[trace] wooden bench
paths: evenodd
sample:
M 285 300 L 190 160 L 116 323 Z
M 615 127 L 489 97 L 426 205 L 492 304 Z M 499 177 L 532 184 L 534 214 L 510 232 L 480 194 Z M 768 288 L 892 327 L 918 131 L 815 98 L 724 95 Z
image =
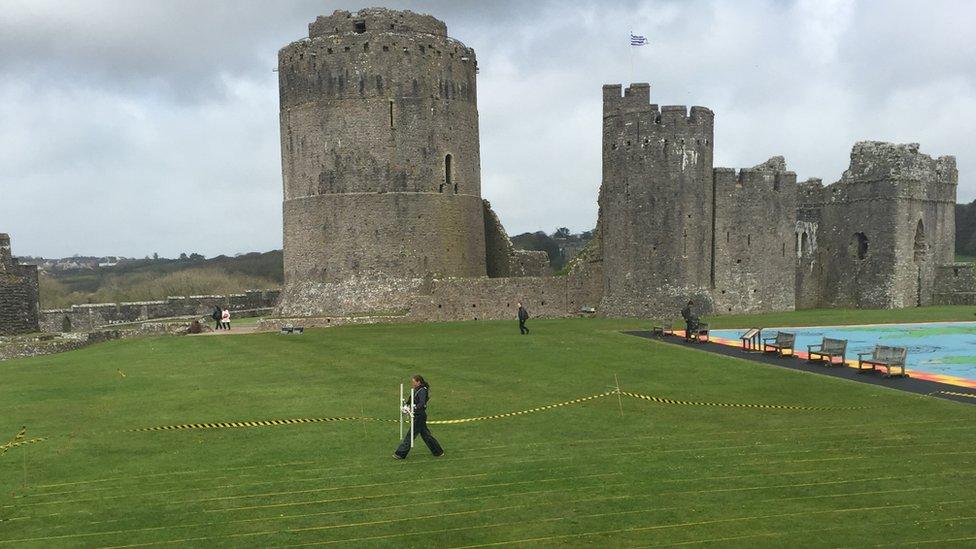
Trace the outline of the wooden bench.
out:
M 762 328 L 754 328 L 756 327 L 750 329 L 741 336 L 740 337 L 742 344 L 742 349 L 745 351 L 760 351 Z
M 708 323 L 698 322 L 694 326 L 686 336 L 687 339 L 700 343 L 709 342 L 709 327 Z
M 304 327 L 296 327 L 288 325 L 282 327 L 280 333 L 283 334 L 303 334 L 304 330 Z
M 828 338 L 824 337 L 821 344 L 808 345 L 808 362 L 825 362 L 830 365 L 835 364 L 846 364 L 846 354 L 847 340 Z M 838 357 L 842 360 L 838 363 L 833 362 Z
M 905 371 L 905 364 L 907 356 L 907 348 L 876 345 L 874 349 L 869 353 L 858 353 L 858 363 L 859 373 L 861 373 L 866 369 L 872 371 L 880 367 L 886 369 L 885 377 L 893 377 L 892 368 L 900 368 L 900 373 L 894 375 L 908 377 Z
M 782 332 L 777 332 L 776 336 L 771 338 L 763 338 L 762 353 L 772 352 L 776 353 L 780 356 L 787 356 L 787 350 L 790 356 L 794 354 L 794 348 L 796 337 L 796 333 Z
M 663 322 L 658 325 L 652 326 L 652 335 L 656 336 L 660 336 L 673 335 L 673 324 L 668 322 Z

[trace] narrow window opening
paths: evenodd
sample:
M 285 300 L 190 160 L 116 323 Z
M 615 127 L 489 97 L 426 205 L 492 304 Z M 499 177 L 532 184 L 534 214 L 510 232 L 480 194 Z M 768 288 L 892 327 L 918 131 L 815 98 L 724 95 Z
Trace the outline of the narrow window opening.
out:
M 365 21 L 355 21 L 354 23 L 354 27 L 355 33 L 356 33 L 360 34 L 365 32 L 366 30 L 366 26 Z
M 925 238 L 924 227 L 922 220 L 919 220 L 917 224 L 914 240 L 914 262 L 918 263 L 925 261 L 927 253 L 927 247 Z
M 446 154 L 444 162 L 444 180 L 447 187 L 452 185 L 452 154 Z
M 390 129 L 394 128 L 394 101 L 390 99 L 389 104 L 389 119 Z
M 852 244 L 855 249 L 856 256 L 858 260 L 864 260 L 868 252 L 868 239 L 863 232 L 858 232 L 854 234 L 854 238 Z

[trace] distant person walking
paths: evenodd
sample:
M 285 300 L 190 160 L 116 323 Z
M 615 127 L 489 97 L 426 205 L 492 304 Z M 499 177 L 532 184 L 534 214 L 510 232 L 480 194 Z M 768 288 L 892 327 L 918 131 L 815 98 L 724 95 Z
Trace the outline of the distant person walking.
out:
M 698 321 L 697 317 L 694 312 L 693 307 L 694 305 L 692 300 L 689 300 L 685 307 L 681 311 L 681 315 L 684 320 L 686 325 L 685 336 L 685 341 L 690 341 L 693 330 L 697 327 Z
M 222 312 L 221 308 L 215 305 L 214 310 L 211 315 L 211 318 L 214 320 L 215 324 L 214 330 L 220 330 L 221 328 Z
M 525 335 L 529 333 L 529 329 L 525 326 L 525 322 L 529 319 L 529 315 L 527 311 L 520 301 L 518 304 L 518 313 L 517 313 L 519 325 L 520 333 L 521 335 Z
M 221 322 L 223 329 L 227 330 L 231 330 L 230 319 L 230 311 L 227 309 L 223 309 L 221 317 Z
M 443 456 L 444 451 L 427 426 L 427 417 L 426 408 L 430 398 L 429 385 L 421 375 L 414 375 L 411 379 L 414 406 L 412 411 L 414 425 L 413 434 L 414 438 L 419 434 L 435 457 Z M 394 454 L 395 459 L 402 460 L 406 458 L 410 450 L 411 444 L 411 433 L 408 432 Z M 408 401 L 403 404 L 403 413 L 410 414 L 410 402 Z

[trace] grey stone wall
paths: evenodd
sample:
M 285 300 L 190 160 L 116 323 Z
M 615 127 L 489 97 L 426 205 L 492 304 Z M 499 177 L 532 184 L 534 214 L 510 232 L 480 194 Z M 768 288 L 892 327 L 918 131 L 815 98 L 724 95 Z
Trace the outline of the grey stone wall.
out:
M 11 335 L 35 332 L 39 331 L 39 283 L 37 267 L 33 265 L 22 265 L 13 257 L 9 235 L 0 232 L 0 335 Z
M 216 304 L 233 312 L 268 310 L 275 306 L 279 298 L 280 290 L 249 290 L 242 294 L 199 296 L 177 296 L 157 301 L 110 303 L 75 305 L 67 309 L 44 310 L 40 312 L 40 326 L 42 331 L 50 333 L 67 332 L 89 332 L 105 326 L 138 322 L 155 319 L 199 315 L 209 315 Z
M 763 164 L 736 172 L 731 169 L 717 167 L 714 171 L 714 195 L 713 270 L 712 295 L 716 313 L 739 313 L 793 310 L 795 302 L 795 280 L 796 174 L 787 170 L 783 157 L 775 157 Z
M 712 158 L 713 112 L 702 107 L 664 106 L 650 104 L 649 84 L 633 84 L 621 93 L 621 85 L 603 86 L 603 179 L 599 198 L 600 216 L 598 227 L 602 240 L 605 287 L 601 307 L 603 313 L 610 316 L 648 316 L 674 313 L 690 297 L 695 298 L 703 310 L 711 310 L 710 292 L 712 231 Z
M 919 152 L 918 144 L 899 145 L 879 142 L 859 142 L 853 147 L 850 166 L 838 182 L 829 186 L 805 185 L 800 193 L 799 220 L 816 223 L 816 247 L 810 259 L 799 258 L 797 294 L 805 296 L 803 306 L 812 305 L 811 293 L 818 294 L 817 307 L 892 308 L 931 304 L 936 266 L 952 262 L 954 253 L 954 208 L 958 175 L 953 157 L 946 156 L 935 159 Z
M 308 281 L 334 283 L 359 277 L 485 276 L 484 220 L 480 198 L 480 167 L 476 81 L 477 64 L 474 51 L 446 35 L 446 25 L 430 16 L 375 8 L 354 13 L 338 11 L 309 25 L 309 39 L 294 42 L 279 51 L 280 116 L 284 201 L 284 256 L 286 285 Z
M 519 250 L 515 248 L 498 217 L 487 200 L 483 200 L 485 230 L 484 228 L 485 239 L 486 265 L 487 275 L 492 278 L 497 278 L 531 276 L 546 276 L 550 274 L 550 265 L 547 253 L 542 251 Z
M 933 283 L 932 304 L 937 305 L 976 305 L 976 265 L 969 263 L 954 263 L 935 267 L 935 274 Z

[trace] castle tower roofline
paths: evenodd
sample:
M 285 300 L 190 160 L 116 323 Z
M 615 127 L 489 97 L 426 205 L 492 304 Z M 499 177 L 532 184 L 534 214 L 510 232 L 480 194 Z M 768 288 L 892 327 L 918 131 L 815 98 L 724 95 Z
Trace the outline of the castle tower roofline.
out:
M 658 122 L 664 119 L 665 123 L 682 119 L 694 122 L 704 122 L 714 120 L 714 114 L 710 109 L 700 106 L 692 106 L 689 113 L 688 107 L 684 105 L 669 105 L 659 106 L 650 102 L 650 83 L 634 83 L 624 89 L 621 84 L 609 84 L 603 85 L 603 113 L 604 117 L 641 112 L 640 113 L 652 112 L 657 114 Z
M 447 27 L 445 23 L 429 15 L 416 13 L 408 10 L 402 11 L 383 8 L 366 8 L 355 12 L 337 10 L 328 16 L 318 16 L 315 21 L 309 24 L 309 38 L 315 38 L 321 36 L 386 32 L 427 34 L 447 37 Z

